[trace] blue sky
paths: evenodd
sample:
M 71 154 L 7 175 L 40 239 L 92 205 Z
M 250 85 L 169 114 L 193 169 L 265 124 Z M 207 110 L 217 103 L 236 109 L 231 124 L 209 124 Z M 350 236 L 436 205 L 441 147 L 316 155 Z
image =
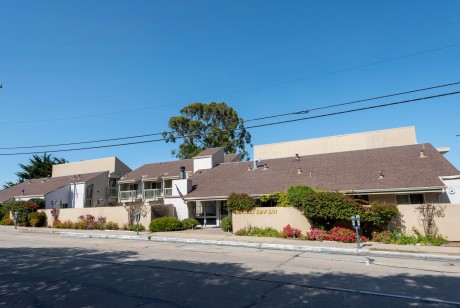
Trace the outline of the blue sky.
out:
M 12 147 L 85 141 L 161 132 L 167 129 L 168 118 L 178 114 L 182 107 L 194 102 L 225 102 L 232 107 L 245 119 L 307 109 L 408 90 L 460 81 L 460 1 L 228 1 L 179 0 L 157 1 L 39 1 L 3 0 L 0 12 L 0 90 L 2 147 Z M 251 130 L 253 145 L 416 125 L 418 142 L 431 142 L 435 147 L 449 146 L 452 151 L 445 156 L 460 169 L 460 129 L 458 122 L 460 94 L 437 99 Z M 158 142 L 130 146 L 57 153 L 52 154 L 70 161 L 116 156 L 134 169 L 146 163 L 173 159 L 170 153 L 175 145 Z M 0 156 L 0 183 L 17 180 L 18 163 L 26 163 L 31 155 Z M 314 115 L 460 90 L 458 86 L 310 113 Z M 0 154 L 18 152 L 13 150 L 0 150 Z M 131 141 L 155 139 L 151 137 Z

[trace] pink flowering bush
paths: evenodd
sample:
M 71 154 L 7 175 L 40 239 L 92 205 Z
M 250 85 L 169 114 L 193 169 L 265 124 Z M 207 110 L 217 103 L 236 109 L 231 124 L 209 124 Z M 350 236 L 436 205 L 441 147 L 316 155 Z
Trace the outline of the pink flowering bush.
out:
M 315 240 L 319 241 L 328 240 L 329 236 L 327 231 L 326 230 L 316 229 L 316 228 L 307 233 L 306 237 L 310 240 Z
M 324 230 L 314 229 L 307 233 L 307 238 L 310 240 L 315 240 L 324 241 L 322 240 L 331 241 L 336 241 L 346 243 L 356 243 L 356 234 L 353 230 L 341 227 L 335 227 L 329 231 Z M 366 242 L 367 238 L 365 236 L 361 236 L 360 239 L 361 242 Z
M 283 228 L 283 231 L 280 236 L 284 238 L 297 238 L 301 237 L 301 230 L 296 228 L 292 228 L 289 224 Z

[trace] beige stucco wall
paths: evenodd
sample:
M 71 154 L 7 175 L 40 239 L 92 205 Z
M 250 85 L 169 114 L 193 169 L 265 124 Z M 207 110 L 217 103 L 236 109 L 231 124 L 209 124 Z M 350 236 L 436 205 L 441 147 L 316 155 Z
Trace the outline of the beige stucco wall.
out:
M 297 209 L 290 207 L 258 207 L 249 213 L 242 213 L 240 214 L 232 213 L 233 227 L 233 232 L 249 226 L 265 228 L 266 227 L 272 227 L 282 232 L 283 227 L 289 224 L 293 227 L 301 229 L 303 234 L 311 229 L 311 226 L 307 219 Z M 440 206 L 444 207 L 445 217 L 435 219 L 439 234 L 447 237 L 449 241 L 460 241 L 460 204 L 443 204 Z M 416 209 L 419 205 L 400 205 L 398 208 L 402 215 L 402 222 L 406 229 L 406 233 L 411 233 L 412 227 L 416 227 L 419 231 L 423 232 L 423 227 L 419 219 L 419 215 Z
M 58 219 L 62 222 L 69 220 L 73 222 L 77 222 L 80 215 L 85 215 L 89 214 L 95 217 L 105 217 L 106 221 L 110 221 L 118 223 L 120 229 L 123 225 L 128 223 L 128 213 L 123 206 L 118 206 L 116 207 L 104 207 L 88 208 L 76 209 L 72 208 L 64 209 L 60 209 Z M 144 225 L 147 229 L 151 221 L 151 216 L 150 207 L 147 207 L 148 211 L 146 215 L 141 217 L 140 223 Z M 44 210 L 47 215 L 47 219 L 48 225 L 51 225 L 53 221 L 51 214 L 51 210 Z
M 408 145 L 417 144 L 416 139 L 415 126 L 383 130 L 344 135 L 294 141 L 254 146 L 254 159 L 269 159 L 285 157 L 294 157 L 296 153 L 301 156 L 328 153 L 380 148 L 384 147 Z
M 440 204 L 444 209 L 445 216 L 441 218 L 435 218 L 436 225 L 438 228 L 438 233 L 442 235 L 447 237 L 449 241 L 460 241 L 460 204 Z M 406 233 L 410 233 L 413 227 L 417 228 L 421 232 L 423 232 L 423 226 L 421 222 L 419 212 L 415 209 L 420 205 L 399 205 L 398 208 L 402 215 L 402 221 L 406 229 Z
M 302 215 L 300 211 L 292 207 L 258 207 L 248 213 L 232 213 L 233 229 L 234 232 L 249 226 L 259 227 L 263 228 L 270 227 L 280 231 L 289 223 L 292 227 L 300 229 L 303 234 L 311 229 L 311 226 L 307 219 Z
M 79 174 L 98 172 L 107 171 L 111 174 L 113 173 L 119 176 L 123 174 L 131 171 L 132 170 L 128 167 L 116 157 L 106 157 L 108 158 L 103 158 L 91 160 L 87 160 L 76 162 L 72 162 L 63 164 L 53 165 L 52 176 L 55 177 L 72 175 Z

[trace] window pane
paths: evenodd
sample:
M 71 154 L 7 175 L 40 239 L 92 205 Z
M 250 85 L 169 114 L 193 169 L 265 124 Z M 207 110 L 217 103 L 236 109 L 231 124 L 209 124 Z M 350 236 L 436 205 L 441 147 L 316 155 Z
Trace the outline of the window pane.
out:
M 206 216 L 216 216 L 216 205 L 215 201 L 206 201 L 205 204 Z
M 410 204 L 409 195 L 396 195 L 396 200 L 397 204 Z
M 422 194 L 414 194 L 410 195 L 410 203 L 413 204 L 422 204 L 424 203 L 424 199 Z

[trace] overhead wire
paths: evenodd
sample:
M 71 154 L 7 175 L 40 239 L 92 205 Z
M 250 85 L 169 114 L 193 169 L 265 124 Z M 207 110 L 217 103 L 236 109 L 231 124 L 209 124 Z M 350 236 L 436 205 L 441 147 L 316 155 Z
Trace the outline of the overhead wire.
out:
M 371 106 L 347 110 L 331 113 L 294 119 L 256 125 L 245 127 L 246 130 L 255 128 L 278 125 L 288 123 L 332 116 L 379 108 L 380 108 L 421 101 L 426 100 L 443 97 L 460 94 L 460 91 L 455 91 L 429 96 L 416 98 L 399 101 Z M 75 151 L 115 147 L 125 146 L 130 145 L 150 143 L 162 141 L 166 141 L 168 138 L 161 138 L 159 139 L 148 140 L 133 142 L 116 144 L 96 146 L 88 147 L 42 151 L 41 151 L 10 153 L 0 153 L 0 156 L 29 155 L 34 154 L 51 153 Z M 229 132 L 228 129 L 217 133 L 220 133 Z M 215 133 L 207 133 L 203 135 L 214 135 Z M 176 136 L 176 139 L 184 139 L 180 136 Z
M 306 114 L 313 111 L 348 105 L 364 102 L 380 99 L 398 96 L 408 94 L 424 91 L 442 88 L 460 84 L 460 81 L 450 83 L 427 87 L 413 90 L 409 90 L 401 92 L 394 93 L 363 99 L 342 103 L 324 106 L 292 112 L 273 115 L 249 119 L 243 121 L 244 123 L 285 116 L 291 115 Z M 9 147 L 0 147 L 0 150 L 7 150 L 24 149 L 39 148 L 56 147 L 72 145 L 87 144 L 104 142 L 121 140 L 134 139 L 155 136 L 164 134 L 162 131 L 157 133 L 153 133 L 138 135 L 95 140 L 85 141 L 72 142 L 68 143 L 60 143 L 44 145 L 23 146 Z M 171 133 L 170 131 L 165 133 Z

